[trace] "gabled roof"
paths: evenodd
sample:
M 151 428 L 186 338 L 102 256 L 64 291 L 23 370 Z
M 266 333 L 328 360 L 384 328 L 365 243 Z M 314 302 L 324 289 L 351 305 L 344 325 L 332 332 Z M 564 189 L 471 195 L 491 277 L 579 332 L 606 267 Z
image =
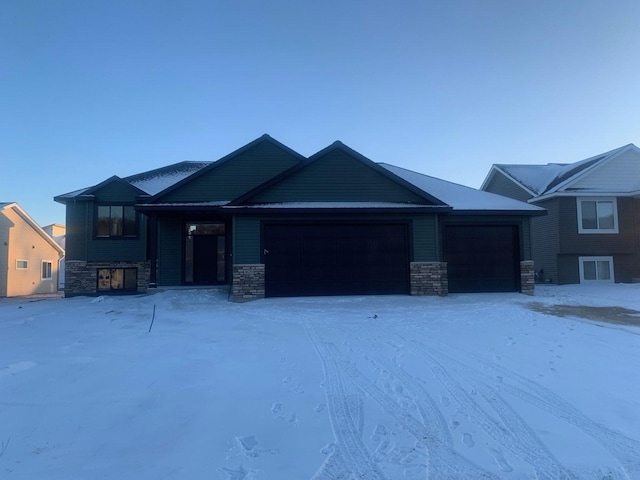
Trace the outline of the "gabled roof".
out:
M 625 152 L 632 150 L 640 153 L 640 149 L 633 144 L 629 144 L 622 147 L 576 162 L 568 164 L 564 163 L 551 163 L 539 165 L 505 164 L 494 164 L 482 185 L 481 189 L 485 188 L 497 172 L 508 178 L 535 197 L 547 196 L 567 189 L 574 183 L 596 169 L 608 163 Z
M 65 253 L 64 249 L 36 223 L 17 203 L 13 202 L 2 202 L 0 205 L 0 211 L 8 209 L 12 209 L 17 214 L 34 230 L 61 255 L 64 255 Z
M 94 186 L 81 189 L 54 197 L 54 200 L 63 204 L 67 200 L 76 199 L 89 196 L 99 188 L 106 185 L 107 182 L 118 179 L 128 183 L 135 188 L 139 190 L 141 194 L 154 195 L 180 181 L 197 171 L 211 164 L 212 162 L 183 161 L 178 163 L 149 171 L 121 178 L 116 176 L 112 177 L 106 181 Z
M 363 155 L 339 141 L 335 142 L 321 150 L 304 161 L 285 171 L 243 195 L 230 202 L 229 206 L 238 206 L 247 203 L 251 203 L 252 199 L 276 185 L 290 178 L 324 158 L 330 153 L 337 150 L 343 152 L 354 159 L 388 179 L 421 198 L 430 206 L 449 207 L 446 203 L 435 197 L 429 192 L 424 191 L 402 178 L 383 168 Z M 328 202 L 336 205 L 342 202 Z
M 210 162 L 209 164 L 198 170 L 191 175 L 176 182 L 154 195 L 152 199 L 150 199 L 150 203 L 154 203 L 162 199 L 162 197 L 199 177 L 204 175 L 217 168 L 229 161 L 235 158 L 261 143 L 270 143 L 289 153 L 301 162 L 306 161 L 305 157 L 283 144 L 279 142 L 267 134 L 263 134 L 262 136 L 249 143 L 214 162 Z
M 545 215 L 545 209 L 506 197 L 464 186 L 385 163 L 379 163 L 381 167 L 395 174 L 423 191 L 433 194 L 452 207 L 454 212 L 463 213 L 496 213 L 535 215 Z

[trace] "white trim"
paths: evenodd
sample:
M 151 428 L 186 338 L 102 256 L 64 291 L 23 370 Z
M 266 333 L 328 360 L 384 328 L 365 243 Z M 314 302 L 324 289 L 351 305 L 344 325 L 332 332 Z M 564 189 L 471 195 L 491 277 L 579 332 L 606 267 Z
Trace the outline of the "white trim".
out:
M 27 270 L 28 268 L 28 260 L 24 259 L 16 259 L 15 264 L 15 268 L 18 270 Z M 18 262 L 24 262 L 25 266 L 24 267 L 18 266 Z
M 485 187 L 491 182 L 496 173 L 499 173 L 508 180 L 515 184 L 519 188 L 523 190 L 534 198 L 539 194 L 533 191 L 528 187 L 523 184 L 510 175 L 497 165 L 493 164 L 490 171 L 480 187 L 480 190 L 485 191 Z
M 619 233 L 618 223 L 617 201 L 617 197 L 576 197 L 578 233 L 583 234 L 615 234 Z M 614 224 L 613 228 L 609 229 L 596 228 L 594 229 L 584 229 L 582 226 L 582 201 L 595 201 L 597 210 L 597 202 L 612 202 L 613 208 L 613 218 Z
M 592 283 L 596 282 L 601 283 L 615 283 L 614 270 L 614 265 L 613 256 L 579 256 L 578 259 L 579 265 L 580 283 Z M 605 261 L 609 262 L 609 279 L 597 279 L 593 280 L 584 278 L 584 262 L 592 262 L 590 261 L 596 262 L 601 261 Z

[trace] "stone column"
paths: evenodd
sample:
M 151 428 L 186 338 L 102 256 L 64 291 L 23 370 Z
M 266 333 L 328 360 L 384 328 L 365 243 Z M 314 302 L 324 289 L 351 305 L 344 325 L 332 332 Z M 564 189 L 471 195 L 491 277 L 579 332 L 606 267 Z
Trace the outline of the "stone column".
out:
M 534 295 L 535 281 L 534 263 L 532 260 L 520 261 L 520 277 L 521 287 L 520 292 L 527 295 Z
M 448 292 L 447 262 L 411 262 L 410 267 L 410 281 L 411 295 L 431 295 L 446 296 Z
M 265 264 L 240 264 L 238 265 L 233 265 L 233 278 L 231 300 L 237 302 L 242 302 L 252 300 L 260 299 L 265 297 Z

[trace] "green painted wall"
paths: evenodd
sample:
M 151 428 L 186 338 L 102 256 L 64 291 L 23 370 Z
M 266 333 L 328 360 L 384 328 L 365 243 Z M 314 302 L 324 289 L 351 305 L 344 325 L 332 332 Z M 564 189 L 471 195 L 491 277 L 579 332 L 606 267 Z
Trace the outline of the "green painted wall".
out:
M 340 150 L 333 150 L 323 157 L 317 159 L 294 174 L 251 199 L 252 202 L 260 203 L 265 202 L 374 202 L 392 202 L 425 204 L 424 199 L 394 182 L 367 165 Z
M 230 201 L 263 183 L 276 175 L 298 163 L 299 158 L 269 142 L 265 141 L 207 171 L 186 184 L 162 197 L 159 201 L 163 202 L 214 201 Z
M 182 282 L 183 240 L 182 219 L 174 217 L 158 218 L 158 252 L 159 272 L 158 285 L 180 285 Z
M 300 221 L 335 222 L 348 220 L 359 221 L 363 220 L 382 221 L 410 221 L 413 245 L 413 261 L 434 261 L 438 259 L 437 246 L 437 221 L 435 215 L 386 215 L 365 214 L 361 215 L 325 216 L 293 215 L 273 217 L 241 216 L 234 217 L 233 240 L 233 264 L 249 264 L 261 262 L 260 248 L 261 220 L 270 221 Z
M 66 259 L 71 260 L 98 261 L 146 261 L 146 216 L 138 214 L 138 238 L 96 238 L 94 227 L 97 204 L 133 204 L 138 193 L 134 188 L 124 183 L 116 181 L 106 185 L 94 194 L 94 201 L 70 201 L 66 206 Z

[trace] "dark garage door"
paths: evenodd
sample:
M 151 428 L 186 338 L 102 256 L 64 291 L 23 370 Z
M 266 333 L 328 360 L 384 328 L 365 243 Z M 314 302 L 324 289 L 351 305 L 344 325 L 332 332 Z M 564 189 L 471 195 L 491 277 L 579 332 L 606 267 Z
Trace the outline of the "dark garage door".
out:
M 409 292 L 409 249 L 407 224 L 265 224 L 264 229 L 265 296 L 347 295 L 354 294 L 405 294 Z
M 445 225 L 443 235 L 443 249 L 444 259 L 448 264 L 447 269 L 448 273 L 449 291 L 453 293 L 460 292 L 496 292 L 517 291 L 519 287 L 519 248 L 518 227 L 510 225 Z

